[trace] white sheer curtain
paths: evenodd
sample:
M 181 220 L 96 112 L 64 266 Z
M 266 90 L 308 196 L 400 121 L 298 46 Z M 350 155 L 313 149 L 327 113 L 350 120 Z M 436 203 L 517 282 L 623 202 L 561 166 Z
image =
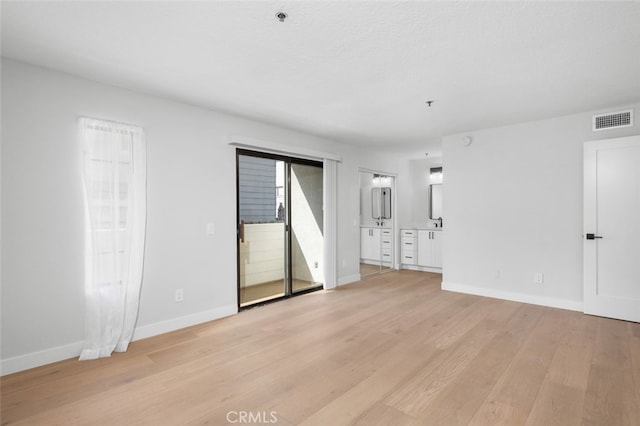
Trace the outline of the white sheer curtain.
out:
M 142 277 L 146 220 L 146 150 L 143 130 L 139 127 L 94 119 L 80 118 L 80 136 L 82 155 L 82 167 L 86 213 L 85 264 L 86 318 L 86 335 L 84 347 L 80 356 L 81 360 L 93 359 L 110 356 L 113 351 L 122 352 L 126 350 L 132 337 L 137 318 Z

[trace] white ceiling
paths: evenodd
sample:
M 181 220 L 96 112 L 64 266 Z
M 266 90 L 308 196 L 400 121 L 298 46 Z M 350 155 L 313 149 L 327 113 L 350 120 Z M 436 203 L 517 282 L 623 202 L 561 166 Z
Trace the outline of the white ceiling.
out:
M 71 2 L 2 2 L 2 56 L 87 77 L 95 80 L 309 132 L 337 141 L 392 150 L 437 150 L 442 135 L 622 105 L 640 101 L 640 2 L 461 2 L 347 1 Z M 290 16 L 283 24 L 274 15 L 282 9 Z M 426 100 L 436 100 L 430 109 Z

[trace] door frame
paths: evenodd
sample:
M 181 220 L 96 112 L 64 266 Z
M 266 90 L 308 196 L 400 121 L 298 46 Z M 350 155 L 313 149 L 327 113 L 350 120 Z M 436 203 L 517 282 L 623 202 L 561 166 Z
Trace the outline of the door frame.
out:
M 392 203 L 391 209 L 392 215 L 391 221 L 392 241 L 392 263 L 391 267 L 388 271 L 400 269 L 399 258 L 399 254 L 397 248 L 399 245 L 398 236 L 397 207 L 397 180 L 398 176 L 397 173 L 387 172 L 376 169 L 362 167 L 358 167 L 358 180 L 360 177 L 360 173 L 367 173 L 385 175 L 393 178 L 392 193 L 391 197 Z M 358 266 L 361 258 L 361 248 L 359 243 L 358 250 Z M 361 186 L 359 184 L 359 192 L 358 199 L 360 196 Z M 362 224 L 360 219 L 359 228 Z
M 587 234 L 591 233 L 599 237 L 599 231 L 597 227 L 597 153 L 601 145 L 606 145 L 606 149 L 614 149 L 640 145 L 640 135 L 633 136 L 590 141 L 583 143 L 583 252 L 583 312 L 587 314 L 640 322 L 640 311 L 629 317 L 622 318 L 616 305 L 619 301 L 598 299 L 597 291 L 598 281 L 597 261 L 598 239 L 587 239 Z

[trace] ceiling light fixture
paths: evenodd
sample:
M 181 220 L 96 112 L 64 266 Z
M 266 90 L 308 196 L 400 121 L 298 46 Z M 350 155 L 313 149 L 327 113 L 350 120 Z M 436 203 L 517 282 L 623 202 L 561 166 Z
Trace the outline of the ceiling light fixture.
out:
M 433 106 L 431 105 L 436 101 L 432 100 L 428 100 L 430 101 L 426 101 L 427 106 L 429 107 Z
M 288 16 L 288 14 L 282 11 L 280 11 L 276 13 L 276 17 L 280 22 L 284 22 Z

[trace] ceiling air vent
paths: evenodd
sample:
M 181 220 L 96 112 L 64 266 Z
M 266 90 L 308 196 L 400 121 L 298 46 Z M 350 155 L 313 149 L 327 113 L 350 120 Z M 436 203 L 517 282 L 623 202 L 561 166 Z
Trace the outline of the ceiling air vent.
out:
M 623 111 L 603 114 L 593 115 L 592 128 L 593 131 L 599 131 L 614 128 L 629 127 L 633 126 L 633 110 Z

